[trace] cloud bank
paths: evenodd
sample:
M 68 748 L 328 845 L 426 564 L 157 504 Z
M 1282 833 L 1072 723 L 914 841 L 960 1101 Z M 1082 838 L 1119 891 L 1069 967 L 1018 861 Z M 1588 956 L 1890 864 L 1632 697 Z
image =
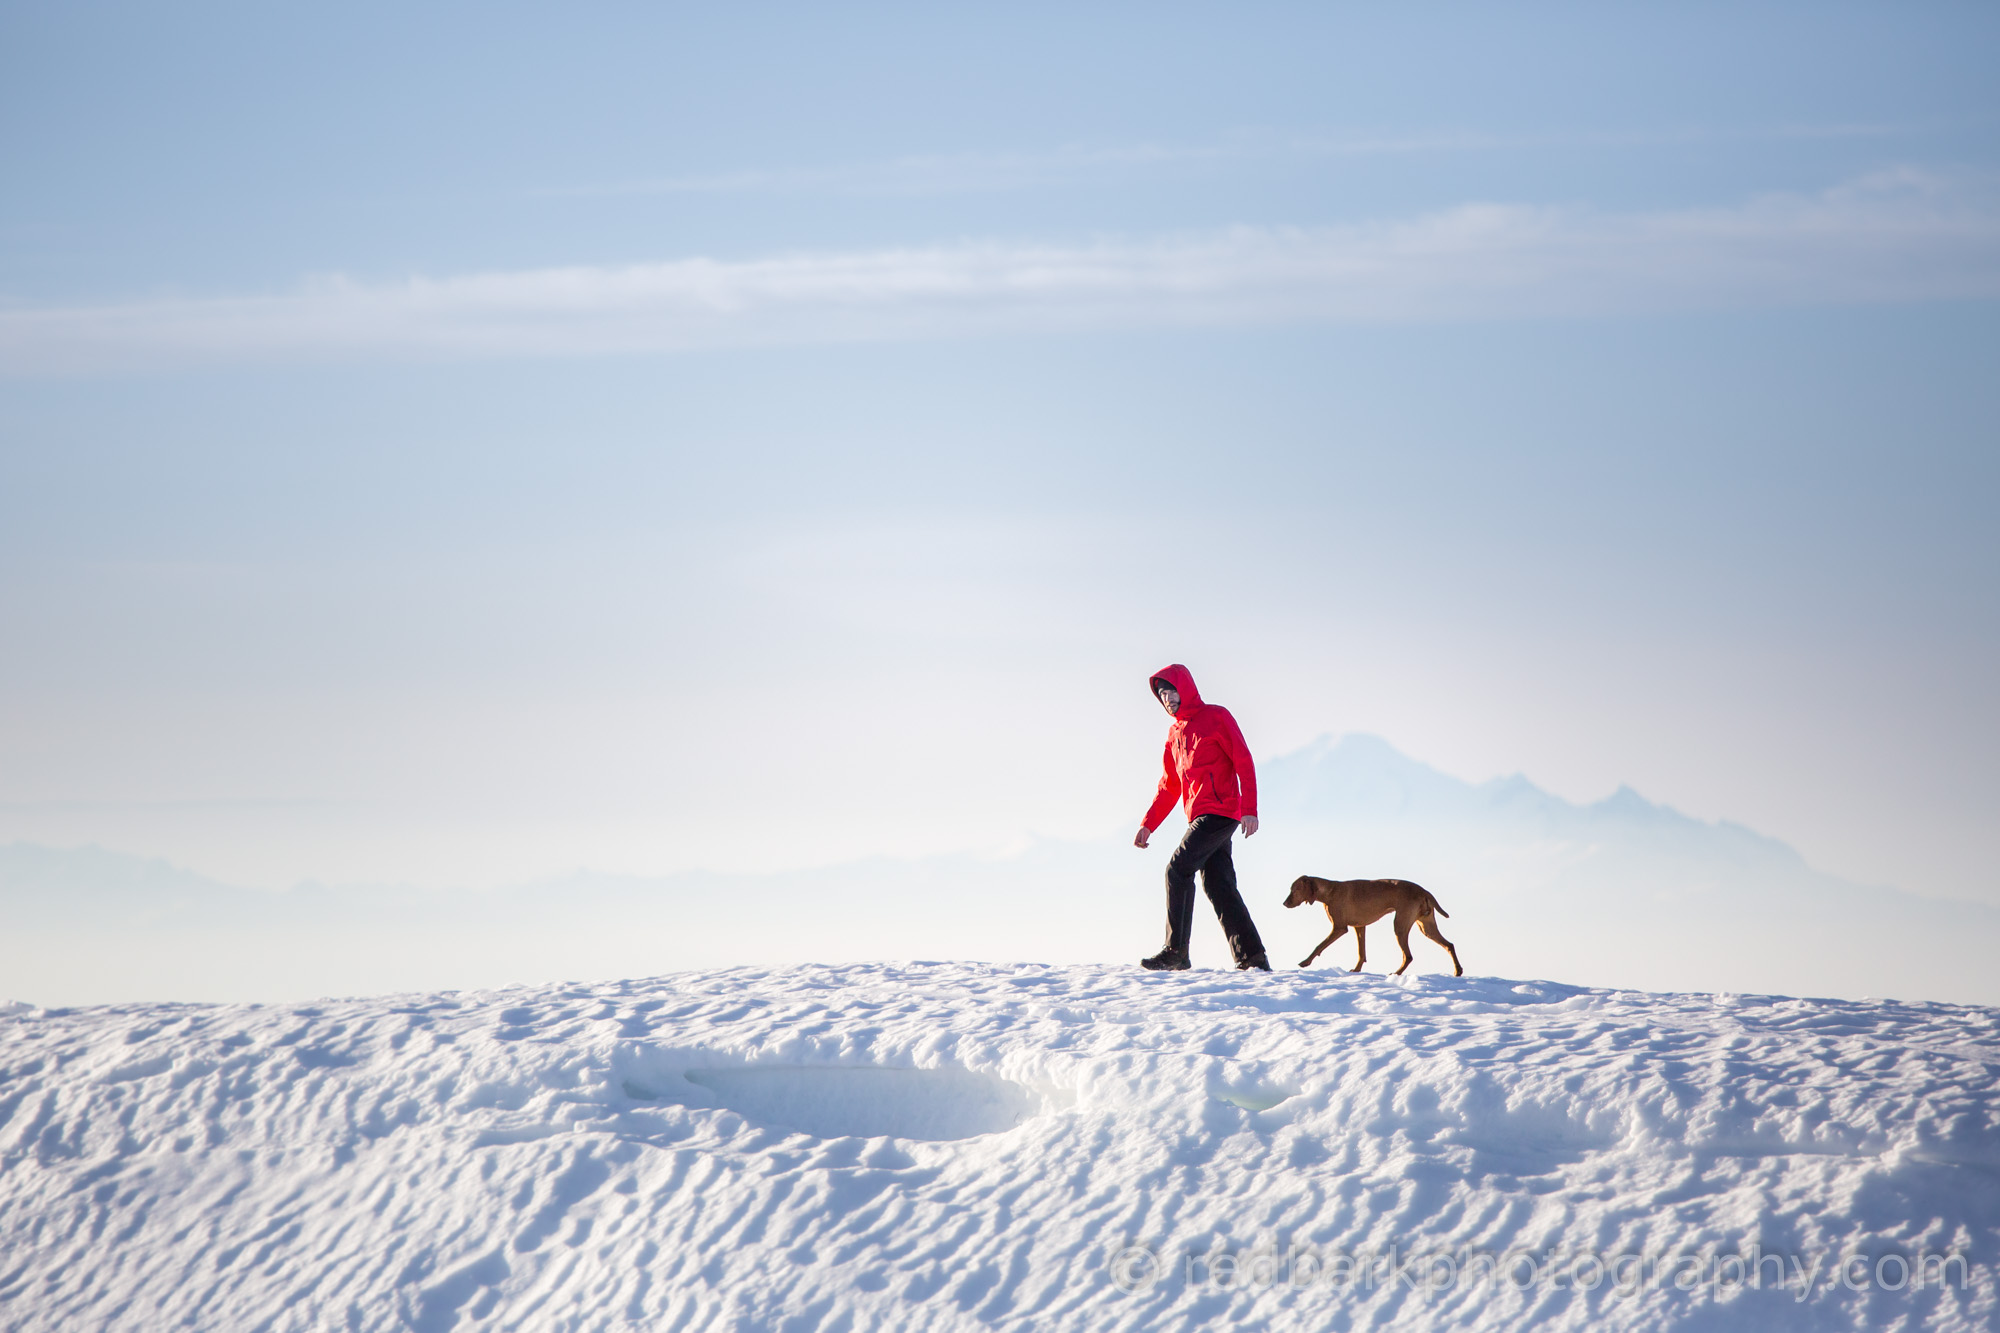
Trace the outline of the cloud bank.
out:
M 740 260 L 693 258 L 616 266 L 579 266 L 375 282 L 321 276 L 283 293 L 62 308 L 0 308 L 0 372 L 21 375 L 274 360 L 558 356 L 1149 325 L 1442 321 L 1645 313 L 1676 310 L 1981 299 L 2000 297 L 2000 205 L 1986 189 L 1904 171 L 1857 181 L 1816 195 L 1764 196 L 1732 208 L 1612 214 L 1479 203 L 1410 219 L 1334 227 L 1242 227 L 1198 235 L 1103 239 L 1074 244 L 987 242 Z

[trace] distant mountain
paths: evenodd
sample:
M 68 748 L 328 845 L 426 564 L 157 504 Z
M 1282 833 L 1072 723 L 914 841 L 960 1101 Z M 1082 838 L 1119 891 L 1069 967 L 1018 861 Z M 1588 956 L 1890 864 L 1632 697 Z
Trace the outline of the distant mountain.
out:
M 1696 820 L 1623 788 L 1601 802 L 1579 805 L 1551 795 L 1518 776 L 1472 785 L 1410 759 L 1377 737 L 1352 735 L 1319 742 L 1269 763 L 1262 774 L 1269 829 L 1264 855 L 1330 878 L 1401 876 L 1427 885 L 1453 914 L 1446 927 L 1470 970 L 1558 978 L 1580 984 L 2000 1003 L 2000 986 L 1988 961 L 2000 943 L 2000 908 L 1931 899 L 1886 887 L 1864 887 L 1814 870 L 1791 847 L 1736 824 Z M 1392 939 L 1370 940 L 1370 960 L 1400 961 Z M 1344 940 L 1322 957 L 1352 961 Z M 1429 965 L 1425 941 L 1416 941 L 1418 965 Z
M 1331 825 L 1397 828 L 1411 824 L 1505 837 L 1509 840 L 1639 838 L 1657 850 L 1687 849 L 1803 868 L 1803 860 L 1785 844 L 1733 823 L 1705 823 L 1651 802 L 1627 786 L 1600 802 L 1579 806 L 1543 791 L 1518 774 L 1475 785 L 1407 757 L 1380 737 L 1354 734 L 1338 739 L 1324 737 L 1263 767 L 1264 811 L 1279 824 Z
M 1158 947 L 1158 861 L 1122 845 L 1043 842 L 1014 857 L 948 856 L 916 861 L 877 860 L 765 876 L 696 873 L 650 878 L 589 873 L 504 888 L 439 891 L 389 887 L 304 885 L 285 892 L 245 891 L 170 865 L 89 847 L 0 846 L 0 1003 L 10 998 L 48 1005 L 152 999 L 271 1000 L 579 979 L 635 977 L 694 967 L 891 958 L 1081 961 L 1133 958 Z
M 894 958 L 1126 962 L 1159 946 L 1163 846 L 1137 853 L 1122 831 L 1096 843 L 1038 841 L 1016 856 L 881 860 L 772 875 L 685 874 L 653 879 L 584 873 L 510 888 L 453 891 L 307 886 L 277 894 L 225 886 L 171 865 L 92 848 L 0 847 L 0 995 L 47 1004 L 155 998 L 262 999 L 649 975 L 678 968 Z M 1324 918 L 1278 906 L 1293 876 L 1402 877 L 1429 886 L 1451 915 L 1442 923 L 1470 972 L 1634 989 L 1704 990 L 2000 1003 L 1990 961 L 2000 943 L 2000 910 L 1851 884 L 1812 869 L 1787 845 L 1736 825 L 1695 820 L 1624 789 L 1596 804 L 1571 804 L 1516 776 L 1473 785 L 1410 759 L 1379 738 L 1347 735 L 1268 761 L 1261 770 L 1263 830 L 1236 850 L 1243 889 L 1279 967 L 1293 966 L 1326 933 Z M 1227 965 L 1213 917 L 1197 905 L 1196 964 Z M 1369 971 L 1391 971 L 1401 958 L 1386 922 L 1368 931 Z M 1413 971 L 1447 969 L 1442 950 L 1415 938 Z M 1352 965 L 1352 936 L 1330 947 L 1319 967 Z

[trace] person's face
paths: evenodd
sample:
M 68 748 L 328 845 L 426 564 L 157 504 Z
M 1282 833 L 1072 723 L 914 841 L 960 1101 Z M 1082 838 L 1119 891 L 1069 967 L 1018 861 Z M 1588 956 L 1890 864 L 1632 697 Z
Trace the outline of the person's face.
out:
M 1163 686 L 1158 691 L 1158 698 L 1169 715 L 1173 715 L 1177 713 L 1180 706 L 1180 697 L 1175 689 L 1170 686 Z

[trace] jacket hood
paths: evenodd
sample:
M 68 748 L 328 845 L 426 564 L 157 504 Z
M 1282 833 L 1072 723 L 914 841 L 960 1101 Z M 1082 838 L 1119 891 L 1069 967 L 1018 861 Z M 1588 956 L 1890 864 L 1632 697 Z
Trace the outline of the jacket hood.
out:
M 1156 694 L 1160 683 L 1169 685 L 1176 690 L 1180 698 L 1180 708 L 1174 715 L 1177 719 L 1186 717 L 1194 710 L 1202 707 L 1202 701 L 1192 675 L 1184 665 L 1172 664 L 1155 673 L 1149 680 L 1149 689 Z

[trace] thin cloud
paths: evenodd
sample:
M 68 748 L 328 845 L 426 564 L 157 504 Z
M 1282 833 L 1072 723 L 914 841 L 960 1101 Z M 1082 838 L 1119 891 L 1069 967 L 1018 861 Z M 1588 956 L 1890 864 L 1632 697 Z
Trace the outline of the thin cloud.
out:
M 536 191 L 542 197 L 576 197 L 818 193 L 875 196 L 999 192 L 1104 178 L 1105 174 L 1269 161 L 1290 162 L 1347 158 L 1586 148 L 1633 148 L 1738 142 L 1890 137 L 1909 128 L 1859 124 L 1790 126 L 1745 130 L 1691 129 L 1637 133 L 1612 131 L 1550 135 L 1499 135 L 1467 132 L 1414 135 L 1280 135 L 1240 133 L 1202 143 L 1073 144 L 1035 152 L 933 154 L 807 167 L 745 169 L 559 187 Z
M 990 242 L 741 260 L 691 258 L 625 266 L 569 267 L 371 283 L 340 277 L 314 279 L 285 294 L 0 311 L 0 370 L 20 374 L 265 360 L 579 355 L 1126 326 L 1435 321 L 1622 314 L 1674 310 L 2000 298 L 2000 205 L 1969 185 L 1907 172 L 1864 179 L 1815 196 L 1766 196 L 1733 208 L 1625 214 L 1479 204 L 1399 221 L 1339 227 L 1253 227 L 1203 234 L 1061 244 Z

